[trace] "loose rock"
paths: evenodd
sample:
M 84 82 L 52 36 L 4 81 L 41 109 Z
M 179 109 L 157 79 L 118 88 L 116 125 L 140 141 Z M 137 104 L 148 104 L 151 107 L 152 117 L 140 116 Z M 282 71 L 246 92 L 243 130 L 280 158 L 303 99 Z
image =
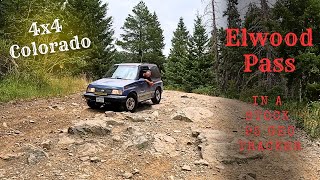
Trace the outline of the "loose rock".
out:
M 70 145 L 76 143 L 76 140 L 65 135 L 63 135 L 63 136 L 59 138 L 58 145 Z
M 165 135 L 161 137 L 164 138 L 162 139 L 169 143 L 174 144 L 176 143 L 176 140 L 173 138 L 169 136 Z
M 56 109 L 51 106 L 49 106 L 47 107 L 51 110 L 55 110 Z
M 116 142 L 120 142 L 121 141 L 121 137 L 118 135 L 114 135 L 112 138 L 112 140 Z
M 237 179 L 238 180 L 256 180 L 256 175 L 252 173 L 247 173 L 249 174 L 240 174 Z
M 47 140 L 41 143 L 41 147 L 47 150 L 50 150 L 52 147 L 52 141 L 51 140 Z
M 139 174 L 139 170 L 138 169 L 134 169 L 133 172 L 134 176 L 136 174 Z
M 116 112 L 112 111 L 106 111 L 105 114 L 106 117 L 114 117 L 118 114 Z
M 132 134 L 139 131 L 139 129 L 135 127 L 130 126 L 125 130 L 129 133 Z
M 188 165 L 184 165 L 183 167 L 182 165 L 182 170 L 187 171 L 191 171 L 191 167 Z
M 193 121 L 194 122 L 201 122 L 201 120 L 209 118 L 213 116 L 214 115 L 212 111 L 209 109 L 202 107 L 187 107 L 180 110 L 180 111 L 184 113 L 186 117 L 187 117 Z
M 14 130 L 14 133 L 18 135 L 22 133 L 22 132 L 18 130 Z
M 147 118 L 145 116 L 141 115 L 134 115 L 130 114 L 132 115 L 126 115 L 125 117 L 126 119 L 131 121 L 134 122 L 145 122 Z
M 101 159 L 98 157 L 92 157 L 91 156 L 90 161 L 94 163 L 101 162 Z
M 111 119 L 106 120 L 106 124 L 108 125 L 117 126 L 121 126 L 125 124 L 124 121 L 119 120 L 110 118 Z
M 112 129 L 109 126 L 108 127 L 106 122 L 102 120 L 92 120 L 88 121 L 81 121 L 76 124 L 75 125 L 68 128 L 68 132 L 69 134 L 84 135 L 90 134 L 97 135 L 107 135 L 111 133 Z
M 196 129 L 192 129 L 192 137 L 198 137 L 200 133 L 200 130 Z
M 102 152 L 105 147 L 106 146 L 100 143 L 86 143 L 81 145 L 80 145 L 78 149 L 78 153 L 82 156 L 95 156 L 97 153 Z
M 126 149 L 130 147 L 134 146 L 133 142 L 131 140 L 124 142 L 124 143 L 122 147 L 124 149 Z
M 129 172 L 125 172 L 122 176 L 127 179 L 131 179 L 133 176 L 133 174 Z
M 164 134 L 156 134 L 154 137 L 154 142 L 153 144 L 156 151 L 162 154 L 167 154 L 171 156 L 171 157 L 179 155 L 178 154 L 178 152 L 176 150 L 176 140 L 173 138 Z
M 155 111 L 151 114 L 156 118 L 160 117 L 159 116 L 159 112 L 157 111 Z
M 224 170 L 226 168 L 222 165 L 217 165 L 216 168 L 220 170 Z
M 7 154 L 5 155 L 1 155 L 0 158 L 1 159 L 6 161 L 10 161 L 15 159 L 21 156 L 21 154 Z
M 143 135 L 140 136 L 138 136 L 135 140 L 134 138 L 133 143 L 137 148 L 142 149 L 148 146 L 149 145 L 149 141 L 147 137 Z
M 180 111 L 178 111 L 170 117 L 172 118 L 170 119 L 177 120 L 188 122 L 193 122 L 190 118 L 186 116 L 184 112 Z
M 82 156 L 84 157 L 80 157 L 80 160 L 84 162 L 89 160 L 91 158 L 88 156 Z
M 196 165 L 201 165 L 208 166 L 209 164 L 206 160 L 202 159 L 198 160 L 193 163 Z
M 42 160 L 48 158 L 48 154 L 46 152 L 39 148 L 31 146 L 29 146 L 28 149 L 28 157 L 27 161 L 29 165 L 34 165 L 38 163 Z

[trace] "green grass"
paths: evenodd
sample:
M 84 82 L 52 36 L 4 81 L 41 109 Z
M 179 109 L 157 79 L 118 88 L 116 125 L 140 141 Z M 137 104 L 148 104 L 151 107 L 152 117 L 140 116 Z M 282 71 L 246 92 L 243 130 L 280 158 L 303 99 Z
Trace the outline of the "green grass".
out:
M 44 98 L 48 97 L 61 96 L 71 94 L 85 89 L 87 83 L 85 79 L 81 78 L 69 77 L 62 77 L 58 78 L 54 77 L 40 78 L 35 76 L 25 75 L 24 76 L 12 75 L 0 80 L 0 102 L 6 102 L 14 100 L 21 100 L 37 98 Z
M 303 107 L 298 109 L 296 108 L 292 109 L 291 112 L 296 112 L 294 113 L 293 113 L 296 118 L 297 122 L 297 126 L 305 130 L 311 137 L 315 138 L 320 137 L 320 102 L 318 101 L 314 102 L 311 102 L 307 104 Z
M 215 89 L 217 88 L 212 87 L 208 87 L 202 86 L 204 87 L 199 87 L 196 89 L 191 90 L 191 93 L 202 94 L 202 95 L 215 96 L 219 96 L 219 94 L 217 90 Z M 165 86 L 165 90 L 171 90 L 175 91 L 186 92 L 182 87 L 178 87 L 167 85 Z

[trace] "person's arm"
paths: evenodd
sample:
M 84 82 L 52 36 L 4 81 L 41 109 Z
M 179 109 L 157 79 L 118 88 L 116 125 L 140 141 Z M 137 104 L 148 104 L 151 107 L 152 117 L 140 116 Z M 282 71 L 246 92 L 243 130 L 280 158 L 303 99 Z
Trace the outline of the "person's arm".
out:
M 152 79 L 148 80 L 150 79 L 145 79 L 145 80 L 148 84 L 149 86 L 153 86 L 155 84 L 150 80 Z

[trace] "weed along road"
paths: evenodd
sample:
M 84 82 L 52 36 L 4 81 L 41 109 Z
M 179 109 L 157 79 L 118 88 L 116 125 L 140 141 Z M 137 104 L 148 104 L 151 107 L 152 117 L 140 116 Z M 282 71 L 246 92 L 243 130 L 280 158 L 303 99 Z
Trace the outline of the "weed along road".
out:
M 160 104 L 154 105 L 150 102 L 142 103 L 134 113 L 114 111 L 108 107 L 96 110 L 88 108 L 80 93 L 60 98 L 42 99 L 6 103 L 0 105 L 0 177 L 9 179 L 137 179 L 196 179 L 239 179 L 243 178 L 270 179 L 276 176 L 280 179 L 292 179 L 292 177 L 301 177 L 305 179 L 318 179 L 320 171 L 320 141 L 311 142 L 302 131 L 296 128 L 293 135 L 291 129 L 283 129 L 278 127 L 290 127 L 295 123 L 290 120 L 264 120 L 264 113 L 253 113 L 250 121 L 246 112 L 265 112 L 260 107 L 230 99 L 171 91 L 164 91 L 162 100 Z M 291 142 L 294 147 L 299 147 L 293 142 L 300 142 L 300 149 L 285 150 L 285 142 Z M 259 134 L 255 134 L 255 127 L 260 127 Z M 281 142 L 281 149 L 277 149 L 277 142 Z M 272 131 L 267 129 L 272 126 L 276 127 Z M 250 132 L 246 127 L 253 127 Z M 279 132 L 285 134 L 280 137 Z M 268 133 L 275 133 L 271 137 Z M 261 120 L 256 120 L 258 115 Z

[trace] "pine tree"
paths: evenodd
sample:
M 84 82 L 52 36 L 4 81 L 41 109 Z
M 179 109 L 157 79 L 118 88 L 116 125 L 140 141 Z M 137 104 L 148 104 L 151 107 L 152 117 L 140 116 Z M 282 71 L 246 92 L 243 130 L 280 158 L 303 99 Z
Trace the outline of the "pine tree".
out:
M 195 20 L 194 27 L 194 31 L 192 36 L 189 42 L 189 58 L 187 62 L 187 69 L 190 71 L 187 74 L 187 82 L 185 82 L 188 91 L 205 87 L 213 85 L 214 80 L 213 77 L 213 58 L 212 54 L 210 50 L 210 41 L 201 17 L 197 16 Z
M 160 26 L 160 22 L 158 20 L 156 13 L 151 14 L 151 13 L 143 1 L 141 1 L 132 9 L 133 15 L 129 14 L 122 28 L 125 32 L 121 34 L 122 40 L 117 43 L 125 50 L 130 53 L 132 58 L 131 61 L 134 62 L 145 62 L 154 63 L 161 67 L 163 66 L 164 58 L 162 51 L 164 47 L 164 42 L 163 31 Z
M 228 0 L 227 6 L 227 10 L 225 12 L 224 10 L 223 16 L 226 16 L 227 18 L 227 26 L 230 28 L 237 28 L 241 26 L 241 22 L 240 15 L 237 8 L 238 2 L 238 0 Z
M 320 62 L 319 58 L 320 40 L 319 36 L 320 24 L 320 17 L 319 12 L 320 4 L 318 0 L 297 0 L 294 2 L 279 0 L 275 5 L 273 9 L 273 19 L 278 19 L 275 21 L 276 31 L 281 32 L 292 32 L 296 34 L 300 34 L 308 28 L 312 28 L 313 32 L 313 47 L 304 47 L 299 44 L 293 48 L 285 45 L 280 46 L 277 50 L 279 57 L 289 58 L 290 57 L 294 57 L 296 61 L 295 65 L 297 69 L 295 72 L 284 74 L 287 79 L 286 85 L 288 89 L 286 96 L 299 101 L 308 100 L 317 100 L 320 96 Z M 318 94 L 316 95 L 309 95 L 311 94 Z
M 241 48 L 226 47 L 226 35 L 224 31 L 220 31 L 219 36 L 220 41 L 220 45 L 219 49 L 221 54 L 219 59 L 220 65 L 218 74 L 219 78 L 219 87 L 221 91 L 227 94 L 231 97 L 235 95 L 239 94 L 240 86 L 242 82 L 242 74 L 239 74 L 243 65 L 243 49 Z M 237 8 L 238 0 L 228 0 L 226 12 L 225 10 L 222 16 L 227 17 L 227 22 L 228 28 L 241 28 L 241 22 L 240 15 Z
M 155 12 L 154 12 L 152 16 L 151 22 L 148 24 L 147 31 L 147 37 L 148 41 L 147 42 L 149 46 L 150 50 L 151 51 L 147 53 L 145 59 L 146 62 L 149 62 L 157 64 L 160 68 L 161 69 L 163 69 L 163 64 L 165 61 L 165 57 L 163 54 L 162 50 L 163 50 L 165 45 L 164 42 L 163 30 L 161 28 L 160 21 L 159 23 L 158 18 Z
M 183 18 L 180 18 L 177 29 L 175 30 L 173 39 L 172 40 L 172 47 L 167 61 L 165 64 L 165 76 L 167 85 L 169 85 L 175 88 L 180 88 L 184 89 L 185 81 L 185 76 L 187 71 L 188 53 L 188 45 L 189 33 L 184 23 Z
M 107 17 L 107 4 L 103 4 L 100 0 L 68 0 L 66 7 L 67 14 L 69 15 L 67 19 L 68 25 L 66 28 L 73 31 L 71 36 L 76 35 L 80 37 L 87 37 L 93 42 L 91 47 L 84 56 L 86 56 L 87 67 L 86 68 L 86 72 L 96 78 L 100 78 L 106 73 L 110 66 L 112 62 L 114 55 L 115 50 L 113 44 L 112 46 L 114 32 L 112 28 L 112 17 Z

